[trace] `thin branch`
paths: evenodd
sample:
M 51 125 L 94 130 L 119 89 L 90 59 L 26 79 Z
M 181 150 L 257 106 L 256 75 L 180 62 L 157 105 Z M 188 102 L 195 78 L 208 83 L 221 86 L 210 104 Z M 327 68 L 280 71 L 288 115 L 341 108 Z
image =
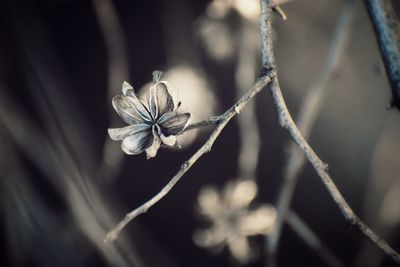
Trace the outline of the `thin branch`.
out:
M 126 215 L 123 220 L 120 221 L 115 228 L 110 231 L 103 242 L 110 242 L 115 240 L 120 232 L 132 219 L 145 212 L 165 196 L 175 185 L 199 158 L 210 151 L 215 141 L 229 121 L 237 114 L 241 112 L 248 102 L 269 83 L 270 83 L 275 75 L 275 71 L 271 69 L 271 71 L 262 76 L 255 84 L 251 90 L 244 95 L 230 108 L 226 112 L 220 116 L 221 120 L 216 129 L 211 134 L 209 138 L 197 151 L 193 156 L 182 164 L 180 169 L 167 184 L 163 189 L 149 200 L 136 209 Z
M 202 127 L 208 126 L 215 125 L 219 124 L 223 119 L 223 115 L 218 115 L 220 116 L 214 116 L 202 121 L 188 125 L 185 129 L 185 130 L 180 133 L 181 134 L 185 133 L 184 132 L 192 130 L 197 128 Z
M 262 68 L 261 73 L 268 72 L 268 69 L 272 67 L 275 69 L 276 67 L 275 59 L 273 55 L 272 30 L 272 14 L 271 9 L 274 5 L 273 1 L 261 0 L 261 7 L 260 26 L 261 48 L 261 52 Z
M 302 103 L 300 110 L 300 114 L 296 122 L 298 127 L 306 140 L 309 138 L 328 90 L 327 86 L 335 72 L 338 70 L 340 61 L 350 35 L 350 26 L 354 11 L 354 0 L 346 0 L 339 17 L 327 58 L 320 74 L 317 74 L 315 79 Z M 278 196 L 277 205 L 278 215 L 275 230 L 267 237 L 268 243 L 268 247 L 270 255 L 275 255 L 278 249 L 280 236 L 282 231 L 283 222 L 285 221 L 285 217 L 289 210 L 293 194 L 301 171 L 305 162 L 305 156 L 295 143 L 291 142 L 288 154 L 288 158 L 284 172 L 284 181 Z
M 258 122 L 256 116 L 255 102 L 250 102 L 247 107 L 238 118 L 240 141 L 238 160 L 238 171 L 240 179 L 256 179 L 257 164 L 259 163 L 260 138 Z M 235 78 L 237 94 L 239 96 L 246 92 L 247 88 L 254 84 L 257 70 L 255 60 L 258 55 L 258 47 L 251 42 L 253 24 L 249 24 L 243 19 L 241 24 L 239 45 L 237 57 L 237 65 L 235 71 Z M 344 266 L 340 261 L 318 238 L 302 219 L 293 212 L 295 211 L 289 211 L 289 216 L 285 218 L 289 225 L 305 243 L 309 245 L 322 260 L 327 263 L 327 266 L 334 267 Z
M 298 235 L 302 240 L 306 242 L 308 246 L 314 250 L 317 254 L 328 266 L 333 267 L 338 267 L 345 266 L 342 261 L 335 256 L 328 247 L 326 247 L 323 243 L 313 231 L 310 227 L 306 225 L 304 221 L 293 211 L 289 211 L 286 217 L 286 220 L 288 224 Z
M 400 263 L 400 255 L 395 251 L 382 239 L 378 236 L 366 225 L 360 220 L 350 207 L 334 183 L 327 171 L 327 166 L 316 154 L 302 135 L 293 120 L 288 110 L 281 91 L 277 76 L 275 76 L 269 85 L 269 89 L 272 97 L 277 114 L 279 123 L 283 128 L 287 130 L 292 138 L 299 146 L 320 177 L 323 183 L 328 190 L 335 202 L 338 206 L 346 220 L 349 224 L 356 228 L 373 243 L 383 251 L 395 261 Z M 271 25 L 272 15 L 271 8 L 273 5 L 272 0 L 262 0 L 261 17 L 261 30 L 262 52 L 262 57 L 263 71 L 267 70 L 271 64 L 275 66 L 275 60 L 273 51 L 271 29 Z
M 393 98 L 392 105 L 397 107 L 400 111 L 400 22 L 393 10 L 391 0 L 364 0 L 375 31 L 381 53 L 389 80 L 391 85 Z

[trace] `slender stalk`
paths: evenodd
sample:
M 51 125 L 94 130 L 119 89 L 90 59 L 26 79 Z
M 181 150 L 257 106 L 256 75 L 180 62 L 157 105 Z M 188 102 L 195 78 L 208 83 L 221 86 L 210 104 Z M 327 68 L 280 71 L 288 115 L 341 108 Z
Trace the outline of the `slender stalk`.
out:
M 305 139 L 309 139 L 323 102 L 328 91 L 327 86 L 335 72 L 338 70 L 340 61 L 350 35 L 350 26 L 354 11 L 354 0 L 347 0 L 342 9 L 332 40 L 331 46 L 329 50 L 326 62 L 322 68 L 321 73 L 316 75 L 316 77 L 301 105 L 300 114 L 296 122 L 298 127 Z M 303 168 L 305 161 L 305 156 L 295 143 L 291 142 L 289 147 L 288 158 L 284 171 L 284 181 L 278 196 L 277 205 L 278 214 L 276 228 L 267 238 L 268 244 L 268 248 L 274 256 L 277 252 L 283 224 L 286 216 L 289 210 L 292 198 L 300 173 Z
M 260 138 L 258 122 L 256 118 L 255 102 L 251 102 L 238 118 L 238 122 L 240 138 L 240 143 L 238 159 L 238 176 L 242 179 L 256 179 L 256 172 L 259 161 Z M 258 57 L 257 48 L 253 43 L 248 41 L 252 38 L 252 33 L 253 23 L 249 23 L 243 19 L 241 25 L 239 46 L 237 54 L 238 59 L 235 74 L 236 89 L 239 96 L 246 92 L 245 90 L 254 83 L 257 71 L 255 59 Z M 296 215 L 294 211 L 289 211 L 289 215 L 285 218 L 287 223 L 300 238 L 313 249 L 318 256 L 329 266 L 334 267 L 344 266 L 329 249 L 322 242 L 300 217 Z
M 215 141 L 228 123 L 235 115 L 240 113 L 250 100 L 265 87 L 269 83 L 270 83 L 275 75 L 275 71 L 271 70 L 270 72 L 262 76 L 255 84 L 252 89 L 245 94 L 230 108 L 223 114 L 218 117 L 221 117 L 221 121 L 211 134 L 207 141 L 193 154 L 191 158 L 186 161 L 182 164 L 180 169 L 172 178 L 162 190 L 146 202 L 131 212 L 126 214 L 126 215 L 107 235 L 104 242 L 110 242 L 115 240 L 122 229 L 132 220 L 140 214 L 144 213 L 164 197 L 175 185 L 199 158 L 210 151 Z
M 373 243 L 389 256 L 396 262 L 400 263 L 400 255 L 388 244 L 371 230 L 368 226 L 363 223 L 350 207 L 334 183 L 327 171 L 327 164 L 323 162 L 313 150 L 300 132 L 293 120 L 288 110 L 281 91 L 277 75 L 269 85 L 269 88 L 277 114 L 279 124 L 288 131 L 293 140 L 297 143 L 319 176 L 348 223 L 358 230 Z M 273 51 L 271 29 L 272 12 L 271 11 L 273 4 L 273 0 L 262 0 L 261 17 L 261 30 L 262 52 L 262 61 L 263 71 L 267 70 L 271 64 L 275 66 L 275 60 Z

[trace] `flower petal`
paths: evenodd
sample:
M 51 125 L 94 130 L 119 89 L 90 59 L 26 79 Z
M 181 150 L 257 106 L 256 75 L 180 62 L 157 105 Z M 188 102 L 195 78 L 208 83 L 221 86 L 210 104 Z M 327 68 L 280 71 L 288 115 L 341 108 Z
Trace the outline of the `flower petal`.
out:
M 112 102 L 113 106 L 116 111 L 125 122 L 129 124 L 134 124 L 142 122 L 142 120 L 137 112 L 133 107 L 133 105 L 127 98 L 120 95 L 118 95 L 113 98 Z
M 166 145 L 171 147 L 175 145 L 177 140 L 176 136 L 172 135 L 168 136 L 168 137 L 161 133 L 160 137 L 162 142 Z
M 240 219 L 239 225 L 240 233 L 247 236 L 261 234 L 266 235 L 272 231 L 276 221 L 277 214 L 275 208 L 269 205 L 265 204 L 255 210 L 251 211 L 246 215 L 242 216 Z
M 232 181 L 225 186 L 224 191 L 224 198 L 226 202 L 233 208 L 243 208 L 249 205 L 254 198 L 257 194 L 257 186 L 254 181 L 248 180 L 241 180 L 237 181 Z
M 156 85 L 150 87 L 149 101 L 148 99 L 150 113 L 154 121 L 155 120 L 156 120 L 158 116 L 158 106 L 156 94 Z
M 131 125 L 121 128 L 112 128 L 108 129 L 108 132 L 111 139 L 115 141 L 119 141 L 123 139 L 127 136 L 131 134 L 149 129 L 151 126 L 147 124 L 142 123 L 138 123 L 138 124 Z
M 127 154 L 132 155 L 136 155 L 142 153 L 145 149 L 145 148 L 148 144 L 149 138 L 152 132 L 148 131 L 140 131 L 125 137 L 122 142 L 121 145 L 122 150 Z
M 255 252 L 252 248 L 251 248 L 247 239 L 245 236 L 235 235 L 229 237 L 228 242 L 228 247 L 233 257 L 239 262 L 243 264 L 249 263 L 253 258 L 254 260 Z
M 157 123 L 161 125 L 163 123 L 178 115 L 178 112 L 174 111 L 173 112 L 169 112 L 162 114 L 158 120 L 157 119 Z
M 204 216 L 212 220 L 217 220 L 221 215 L 222 209 L 221 211 L 222 206 L 221 199 L 219 193 L 215 187 L 211 186 L 206 186 L 201 189 L 201 190 L 198 196 L 197 202 L 198 202 L 199 213 Z
M 133 91 L 132 88 L 125 93 L 129 93 L 129 96 L 124 96 L 118 95 L 113 98 L 112 103 L 114 108 L 124 121 L 130 124 L 134 124 L 140 122 L 146 121 L 147 122 L 151 122 L 151 117 L 145 106 L 141 103 Z
M 126 81 L 124 81 L 122 85 L 122 89 L 123 95 L 127 96 L 125 95 L 127 95 L 127 91 L 129 90 L 133 90 L 133 87 Z
M 190 117 L 191 117 L 190 113 L 176 114 L 178 115 L 172 116 L 166 115 L 175 112 L 169 112 L 171 113 L 166 113 L 165 116 L 161 117 L 159 121 L 160 126 L 161 126 L 163 133 L 167 136 L 172 135 L 176 135 L 183 131 L 189 122 Z
M 155 85 L 155 94 L 156 100 L 158 107 L 158 115 L 160 116 L 168 112 L 172 112 L 174 109 L 174 102 L 172 96 L 169 94 L 168 89 L 168 83 L 163 81 L 159 82 Z
M 158 134 L 157 125 L 153 125 L 152 130 L 152 142 L 150 146 L 145 149 L 147 155 L 147 159 L 149 159 L 156 156 L 157 152 L 160 147 L 161 143 L 161 141 Z
M 194 232 L 193 236 L 193 240 L 197 246 L 211 249 L 216 250 L 222 250 L 225 244 L 226 236 L 222 231 L 215 227 L 210 227 L 212 228 L 202 230 L 198 230 Z

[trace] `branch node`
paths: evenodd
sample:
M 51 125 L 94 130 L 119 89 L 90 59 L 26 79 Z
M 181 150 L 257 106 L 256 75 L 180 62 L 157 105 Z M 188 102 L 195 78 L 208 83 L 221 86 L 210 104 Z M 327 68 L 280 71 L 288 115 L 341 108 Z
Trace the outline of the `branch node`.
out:
M 278 14 L 283 20 L 287 20 L 287 16 L 286 14 L 280 6 L 275 4 L 272 8 L 272 10 Z
M 270 76 L 271 79 L 275 77 L 276 75 L 276 64 L 275 63 L 271 64 L 263 65 L 261 69 L 260 77 L 265 76 Z
M 220 116 L 212 116 L 211 118 L 210 116 L 210 120 L 209 118 L 210 122 L 217 124 L 220 123 L 221 119 Z
M 181 164 L 181 169 L 182 171 L 187 169 L 189 166 L 190 165 L 188 161 L 185 161 L 185 162 Z
M 360 228 L 359 225 L 359 219 L 357 217 L 345 216 L 345 218 L 351 228 Z
M 234 109 L 237 114 L 241 113 L 240 112 L 240 109 L 238 105 L 235 105 Z
M 325 163 L 323 163 L 323 170 L 327 172 L 329 169 L 329 164 Z

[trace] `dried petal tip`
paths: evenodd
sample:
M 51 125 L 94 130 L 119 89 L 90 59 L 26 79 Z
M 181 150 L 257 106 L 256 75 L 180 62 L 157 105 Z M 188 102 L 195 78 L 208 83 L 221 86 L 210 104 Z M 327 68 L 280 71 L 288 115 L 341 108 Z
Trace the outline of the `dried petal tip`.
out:
M 161 134 L 160 137 L 162 142 L 166 145 L 170 147 L 174 147 L 177 141 L 177 140 L 176 136 L 172 135 L 168 136 L 166 136 L 163 134 Z
M 129 89 L 133 89 L 133 87 L 126 81 L 124 81 L 122 85 L 122 89 L 123 95 L 126 95 L 126 93 Z
M 153 74 L 153 83 L 155 83 L 155 84 L 159 82 L 163 74 L 163 72 L 158 70 L 154 70 L 152 74 Z

